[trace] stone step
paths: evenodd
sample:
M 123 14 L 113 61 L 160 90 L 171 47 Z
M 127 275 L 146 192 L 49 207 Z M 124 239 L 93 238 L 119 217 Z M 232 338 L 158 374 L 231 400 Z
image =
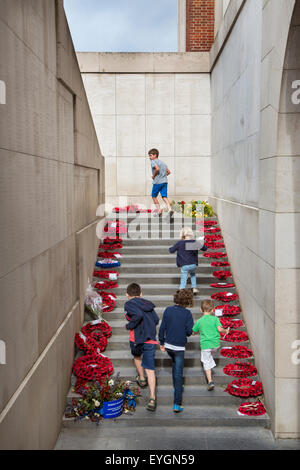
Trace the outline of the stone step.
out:
M 137 275 L 146 273 L 155 275 L 158 274 L 176 274 L 180 276 L 180 268 L 176 266 L 176 263 L 170 264 L 163 264 L 165 263 L 157 264 L 151 263 L 143 264 L 145 263 L 130 264 L 122 263 L 122 265 L 118 267 L 111 268 L 113 270 L 119 272 L 119 278 L 120 280 L 122 275 L 128 273 Z M 196 271 L 196 273 L 208 273 L 212 275 L 214 270 L 218 269 L 203 261 L 201 262 Z M 110 268 L 107 268 L 103 269 L 99 267 L 95 266 L 95 271 L 102 271 Z M 99 278 L 94 277 L 94 281 Z
M 146 410 L 144 406 L 137 406 L 136 411 L 129 415 L 123 414 L 115 420 L 105 420 L 105 426 L 111 426 L 115 428 L 116 426 L 123 427 L 133 426 L 137 427 L 150 426 L 175 427 L 179 426 L 196 427 L 207 426 L 211 427 L 248 426 L 253 426 L 270 427 L 270 419 L 267 414 L 262 416 L 255 417 L 243 416 L 238 415 L 236 405 L 218 406 L 219 405 L 211 406 L 204 405 L 192 406 L 185 406 L 183 412 L 178 414 L 173 413 L 170 409 L 170 405 L 160 405 L 158 401 L 156 412 L 150 412 Z M 79 423 L 74 422 L 74 418 L 67 418 L 63 417 L 63 428 L 78 426 L 91 429 L 95 429 L 95 425 L 89 421 L 83 420 Z
M 147 299 L 153 302 L 156 307 L 165 307 L 173 304 L 173 296 L 172 294 L 168 295 L 156 295 L 148 294 Z M 128 300 L 126 296 L 122 296 L 118 296 L 116 300 L 116 308 L 123 308 L 125 302 Z M 207 299 L 209 295 L 196 295 L 198 296 L 194 296 L 194 305 L 199 305 L 200 308 L 200 305 L 201 301 Z M 228 305 L 238 305 L 238 299 L 237 301 L 229 302 Z M 217 302 L 216 305 L 221 303 L 222 302 Z
M 225 383 L 223 386 L 215 383 L 215 388 L 212 392 L 207 390 L 207 385 L 198 383 L 195 385 L 185 384 L 183 394 L 183 398 L 182 402 L 183 406 L 190 405 L 222 405 L 234 404 L 237 408 L 246 400 L 239 397 L 236 397 L 224 391 L 226 386 Z M 173 405 L 173 399 L 174 389 L 171 379 L 168 385 L 157 383 L 156 392 L 157 398 L 160 405 Z M 72 400 L 82 398 L 80 394 L 74 392 L 71 386 L 67 396 L 67 405 L 72 405 Z M 142 395 L 139 399 L 138 406 L 143 406 L 147 403 L 148 387 L 140 390 Z M 257 376 L 252 379 L 257 380 Z
M 169 246 L 163 245 L 152 246 L 150 242 L 149 245 L 141 246 L 138 247 L 134 246 L 125 246 L 121 249 L 117 249 L 113 251 L 119 251 L 122 255 L 122 256 L 127 255 L 133 256 L 134 255 L 151 255 L 151 254 L 155 256 L 160 255 L 166 255 L 175 257 L 175 255 L 173 255 L 168 251 Z
M 176 266 L 176 256 L 173 254 L 157 254 L 154 252 L 151 254 L 131 254 L 133 255 L 125 254 L 119 259 L 121 263 L 120 269 L 122 267 L 122 263 L 129 264 L 152 264 L 156 265 L 163 264 L 170 264 Z M 207 257 L 199 256 L 198 262 L 200 267 L 201 263 L 208 264 Z M 223 257 L 221 261 L 227 261 L 227 257 Z M 103 258 L 97 258 L 98 261 Z M 96 269 L 100 267 L 95 266 Z M 225 250 L 220 250 L 221 252 Z
M 125 221 L 140 220 L 145 221 L 150 220 L 159 223 L 159 221 L 163 221 L 170 220 L 170 217 L 165 212 L 162 217 L 155 217 L 152 213 L 145 214 L 147 213 L 118 213 L 120 214 L 112 213 L 108 213 L 106 216 L 106 220 L 120 220 Z M 190 223 L 195 222 L 196 218 L 188 217 L 184 217 L 181 213 L 175 212 L 171 220 L 184 220 L 185 223 Z M 215 215 L 214 217 L 205 217 L 204 220 L 209 221 L 217 221 L 218 223 L 218 219 Z M 197 218 L 198 220 L 202 218 Z
M 142 285 L 145 284 L 154 284 L 160 281 L 164 284 L 179 285 L 180 283 L 180 270 L 176 274 L 166 273 L 160 273 L 159 275 L 156 273 L 123 273 L 123 269 L 118 278 L 118 283 L 126 284 L 126 285 L 132 282 L 137 282 Z M 207 284 L 217 282 L 216 278 L 209 273 L 203 273 L 201 268 L 201 272 L 197 271 L 197 282 L 199 285 L 203 284 Z M 191 287 L 189 277 L 188 282 L 188 286 Z M 232 279 L 231 277 L 227 279 Z
M 163 284 L 159 285 L 160 284 L 146 284 L 142 285 L 143 296 L 146 298 L 153 295 L 174 295 L 179 288 L 179 282 L 176 286 L 171 284 L 167 285 Z M 210 284 L 203 284 L 198 282 L 197 287 L 199 291 L 197 295 L 202 295 L 208 297 L 215 293 L 219 290 L 222 291 L 227 290 L 225 292 L 236 293 L 236 288 L 230 288 L 222 289 L 210 287 Z M 119 297 L 126 292 L 127 284 L 119 284 L 119 288 L 106 289 L 115 294 Z M 188 287 L 191 288 L 190 284 Z
M 173 245 L 175 242 L 179 240 L 179 237 L 175 238 L 166 237 L 148 238 L 147 236 L 143 238 L 131 239 L 133 238 L 125 237 L 123 235 L 123 239 L 122 243 L 123 247 L 131 246 L 133 247 L 148 246 L 146 247 L 153 246 L 153 247 L 160 246 L 165 246 L 169 247 Z
M 130 351 L 128 341 L 127 343 L 127 348 L 114 350 L 107 348 L 103 354 L 110 358 L 115 368 L 116 369 L 120 367 L 130 367 L 132 364 L 132 356 Z M 185 353 L 185 367 L 196 367 L 201 364 L 200 357 L 200 349 L 195 349 L 193 350 L 187 350 Z M 155 356 L 155 366 L 158 367 L 167 368 L 171 369 L 172 362 L 170 358 L 167 353 L 163 353 L 158 349 Z M 214 356 L 214 359 L 217 366 L 222 368 L 228 363 L 232 362 L 232 359 L 226 358 L 220 355 L 220 353 L 216 353 Z M 232 343 L 221 342 L 221 347 L 232 346 Z M 244 345 L 249 347 L 249 342 L 245 342 L 237 344 Z M 249 358 L 246 362 L 253 362 L 253 358 Z
M 119 320 L 123 320 L 125 312 L 123 307 L 117 307 L 112 311 L 107 313 L 103 313 L 103 317 L 110 325 L 112 321 Z M 194 320 L 196 320 L 201 317 L 200 316 L 200 302 L 198 302 L 198 296 L 194 297 L 196 304 L 197 305 L 188 309 L 192 312 L 192 313 Z M 155 310 L 159 317 L 162 318 L 163 312 L 165 310 L 165 306 L 156 306 Z M 85 321 L 90 321 L 92 320 L 90 316 L 86 312 L 85 317 Z M 241 314 L 240 314 L 233 317 L 235 319 L 242 319 Z M 169 305 L 173 305 L 174 304 L 172 300 L 171 300 Z M 215 302 L 215 306 L 219 304 Z

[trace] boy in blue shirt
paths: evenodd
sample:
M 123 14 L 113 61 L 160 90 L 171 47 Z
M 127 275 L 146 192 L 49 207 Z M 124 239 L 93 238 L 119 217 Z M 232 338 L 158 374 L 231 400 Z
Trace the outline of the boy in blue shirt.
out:
M 161 208 L 157 197 L 159 193 L 168 207 L 168 213 L 171 217 L 174 212 L 172 211 L 170 203 L 167 196 L 168 196 L 167 192 L 168 182 L 167 178 L 171 173 L 166 164 L 158 159 L 159 153 L 158 149 L 151 149 L 148 153 L 151 163 L 152 174 L 153 184 L 152 193 L 152 197 L 157 209 L 157 213 L 160 217 L 163 212 Z
M 192 335 L 194 322 L 191 312 L 186 307 L 193 307 L 193 293 L 188 289 L 178 291 L 174 296 L 174 301 L 175 305 L 168 307 L 164 310 L 163 317 L 159 331 L 160 350 L 164 352 L 166 351 L 172 360 L 172 371 L 174 391 L 174 403 L 173 412 L 178 413 L 183 411 L 181 404 L 182 400 L 183 380 L 183 374 L 185 347 L 187 341 L 187 337 Z

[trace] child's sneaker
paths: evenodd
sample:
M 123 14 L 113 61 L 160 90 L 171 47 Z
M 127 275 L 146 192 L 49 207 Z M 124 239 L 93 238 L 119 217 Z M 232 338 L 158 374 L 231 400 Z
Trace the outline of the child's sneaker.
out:
M 200 293 L 200 291 L 196 288 L 192 288 L 192 291 L 194 295 L 196 295 Z
M 208 387 L 208 391 L 210 391 L 214 390 L 214 382 L 209 382 Z
M 173 409 L 174 413 L 179 413 L 183 411 L 183 407 L 179 405 L 175 404 L 174 405 Z

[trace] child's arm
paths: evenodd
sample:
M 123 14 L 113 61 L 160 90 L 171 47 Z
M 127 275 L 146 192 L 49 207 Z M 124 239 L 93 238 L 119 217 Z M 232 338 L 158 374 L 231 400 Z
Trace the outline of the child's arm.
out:
M 154 168 L 154 173 L 153 171 L 152 179 L 154 179 L 156 175 L 158 175 L 160 171 L 158 166 L 156 165 L 152 168 Z
M 193 333 L 193 329 L 194 323 L 193 318 L 191 313 L 190 313 L 187 318 L 186 327 L 186 336 L 188 337 L 192 335 Z
M 219 332 L 224 334 L 228 334 L 230 330 L 230 328 L 226 329 L 222 328 L 221 326 L 217 326 L 217 328 Z
M 137 312 L 135 312 L 130 314 L 131 318 L 127 324 L 125 326 L 126 329 L 129 330 L 135 329 L 142 320 L 143 319 L 143 315 Z M 127 316 L 126 318 L 128 319 Z
M 171 173 L 168 167 L 166 171 L 167 175 L 168 177 Z
M 172 253 L 176 252 L 178 248 L 178 242 L 176 242 L 173 246 L 169 248 L 169 252 Z

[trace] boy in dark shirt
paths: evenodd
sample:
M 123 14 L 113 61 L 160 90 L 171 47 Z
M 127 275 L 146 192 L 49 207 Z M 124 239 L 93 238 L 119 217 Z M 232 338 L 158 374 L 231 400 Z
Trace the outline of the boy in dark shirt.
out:
M 176 243 L 171 247 L 169 248 L 169 252 L 173 253 L 177 251 L 177 266 L 181 268 L 181 276 L 180 289 L 185 289 L 186 287 L 188 275 L 190 274 L 191 278 L 192 290 L 194 294 L 200 293 L 196 286 L 196 269 L 198 265 L 198 250 L 207 251 L 207 247 L 200 242 L 195 240 L 195 237 L 193 232 L 190 227 L 186 227 L 181 230 L 181 240 Z
M 156 386 L 155 365 L 155 353 L 157 341 L 156 338 L 156 326 L 159 322 L 159 318 L 154 309 L 155 305 L 150 301 L 142 298 L 142 294 L 141 287 L 135 283 L 128 285 L 126 295 L 128 299 L 124 306 L 126 313 L 125 315 L 128 322 L 125 329 L 130 330 L 130 337 L 129 337 L 131 352 L 134 357 L 134 361 L 138 374 L 136 378 L 137 383 L 143 388 L 147 385 L 147 381 L 144 376 L 144 368 L 146 372 L 150 392 L 150 396 L 148 404 L 146 408 L 150 411 L 155 411 L 156 407 L 156 399 L 155 390 Z
M 183 380 L 183 374 L 185 347 L 187 341 L 187 337 L 192 335 L 194 322 L 193 321 L 192 312 L 185 307 L 193 307 L 193 294 L 188 288 L 177 292 L 174 296 L 174 301 L 175 305 L 168 307 L 164 310 L 163 317 L 159 332 L 160 349 L 164 352 L 166 351 L 171 358 L 173 364 L 172 369 L 174 392 L 174 405 L 173 410 L 176 414 L 184 410 L 181 405 L 182 398 Z

